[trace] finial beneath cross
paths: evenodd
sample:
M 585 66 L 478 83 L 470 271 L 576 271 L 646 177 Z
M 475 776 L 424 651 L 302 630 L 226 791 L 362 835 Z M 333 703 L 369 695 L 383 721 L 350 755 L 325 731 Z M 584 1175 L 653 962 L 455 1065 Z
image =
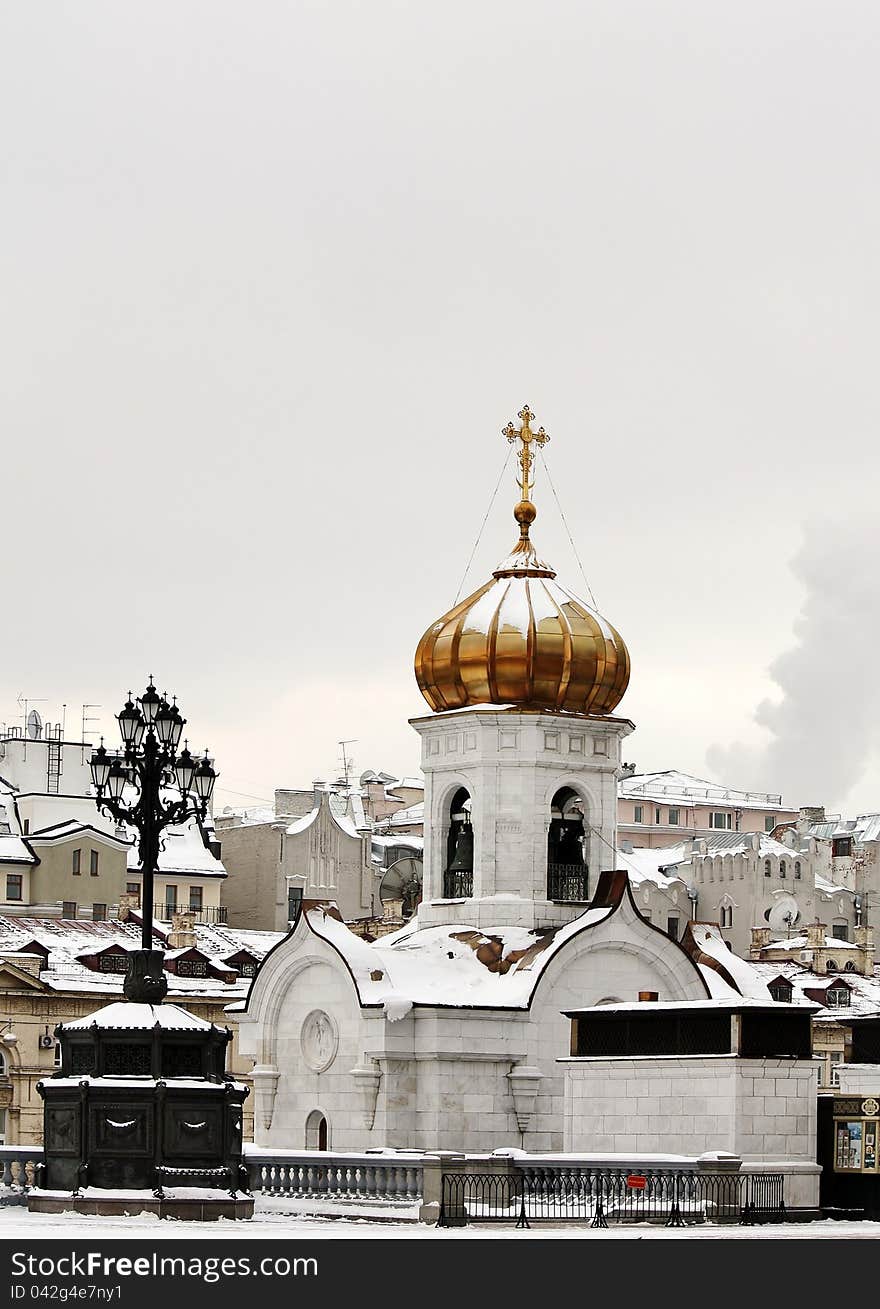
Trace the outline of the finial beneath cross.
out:
M 523 443 L 518 455 L 522 476 L 518 481 L 521 488 L 523 501 L 528 503 L 530 488 L 530 473 L 534 457 L 531 452 L 530 447 L 533 442 L 542 447 L 551 439 L 542 426 L 534 433 L 529 425 L 535 417 L 527 403 L 518 415 L 523 427 L 516 429 L 510 421 L 501 433 L 512 443 L 518 439 Z

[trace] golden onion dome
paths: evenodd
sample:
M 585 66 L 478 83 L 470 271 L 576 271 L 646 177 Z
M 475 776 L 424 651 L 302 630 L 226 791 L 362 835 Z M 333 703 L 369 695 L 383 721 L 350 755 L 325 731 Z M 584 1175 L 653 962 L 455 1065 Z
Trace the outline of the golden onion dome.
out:
M 524 426 L 517 432 L 510 423 L 503 433 L 512 441 L 519 438 L 522 498 L 513 513 L 520 526 L 520 538 L 511 554 L 499 564 L 490 580 L 429 627 L 420 640 L 415 657 L 415 674 L 422 694 L 434 712 L 480 704 L 513 704 L 531 708 L 599 715 L 612 714 L 626 690 L 630 674 L 630 657 L 622 637 L 600 614 L 557 582 L 555 570 L 537 556 L 528 532 L 537 512 L 528 495 L 532 442 L 542 446 L 549 438 L 542 428 L 532 433 L 529 424 L 533 416 L 527 405 L 519 414 Z

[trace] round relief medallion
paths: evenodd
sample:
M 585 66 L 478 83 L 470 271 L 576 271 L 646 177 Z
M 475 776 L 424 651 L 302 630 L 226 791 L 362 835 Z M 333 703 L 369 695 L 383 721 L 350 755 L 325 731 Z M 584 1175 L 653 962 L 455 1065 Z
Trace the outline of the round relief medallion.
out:
M 338 1046 L 338 1033 L 333 1019 L 323 1010 L 314 1010 L 309 1013 L 304 1021 L 301 1034 L 301 1047 L 305 1062 L 313 1071 L 322 1072 L 334 1061 Z

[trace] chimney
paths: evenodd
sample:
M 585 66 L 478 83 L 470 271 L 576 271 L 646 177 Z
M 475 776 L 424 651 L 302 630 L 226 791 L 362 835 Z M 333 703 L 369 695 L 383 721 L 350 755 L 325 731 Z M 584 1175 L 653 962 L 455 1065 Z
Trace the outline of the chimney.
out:
M 854 943 L 865 952 L 863 971 L 865 976 L 869 977 L 873 976 L 874 966 L 874 930 L 872 926 L 864 925 L 854 927 Z
M 761 950 L 769 944 L 772 938 L 772 930 L 768 927 L 752 927 L 749 954 L 750 959 L 759 959 Z
M 131 911 L 139 909 L 139 895 L 135 893 L 124 892 L 119 894 L 118 903 L 117 920 L 121 922 L 128 922 L 131 916 Z
M 172 912 L 172 925 L 166 941 L 167 947 L 172 950 L 195 948 L 197 943 L 194 929 L 196 915 L 195 911 L 186 910 Z
M 805 926 L 805 933 L 807 940 L 808 947 L 815 950 L 824 948 L 825 938 L 827 934 L 827 926 L 817 920 Z
M 824 806 L 804 806 L 799 809 L 799 818 L 806 821 L 808 824 L 825 822 L 825 810 Z

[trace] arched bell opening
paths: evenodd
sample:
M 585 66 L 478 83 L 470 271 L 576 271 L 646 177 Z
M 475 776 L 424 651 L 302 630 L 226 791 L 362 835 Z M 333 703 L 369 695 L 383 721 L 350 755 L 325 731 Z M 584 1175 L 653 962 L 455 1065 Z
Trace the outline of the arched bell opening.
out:
M 571 787 L 563 787 L 555 794 L 551 803 L 551 820 L 548 835 L 547 864 L 547 900 L 561 902 L 586 902 L 588 898 L 588 868 L 585 858 L 586 838 L 582 798 Z
M 473 829 L 471 822 L 471 798 L 469 792 L 463 787 L 457 790 L 450 801 L 446 865 L 444 873 L 443 896 L 447 899 L 458 899 L 471 897 L 473 893 L 473 852 L 474 848 Z

